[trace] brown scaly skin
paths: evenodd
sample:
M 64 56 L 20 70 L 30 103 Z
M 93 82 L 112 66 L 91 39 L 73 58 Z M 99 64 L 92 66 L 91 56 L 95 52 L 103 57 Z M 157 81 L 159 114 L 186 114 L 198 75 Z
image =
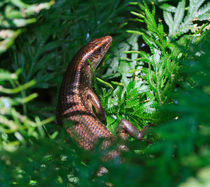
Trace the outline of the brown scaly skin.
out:
M 100 102 L 98 98 L 92 90 L 92 74 L 91 69 L 89 63 L 91 62 L 92 67 L 95 69 L 109 48 L 112 42 L 112 37 L 106 36 L 101 38 L 92 40 L 87 45 L 80 49 L 70 63 L 64 76 L 60 90 L 60 94 L 58 100 L 57 111 L 56 109 L 58 123 L 62 125 L 62 119 L 64 119 L 75 122 L 72 126 L 67 128 L 66 130 L 69 135 L 76 140 L 81 147 L 87 150 L 91 150 L 99 138 L 105 138 L 102 147 L 106 147 L 112 142 L 108 141 L 113 138 L 111 133 L 101 121 L 105 121 L 105 114 Z M 125 120 L 121 120 L 117 129 L 117 131 L 121 138 L 126 139 L 128 134 L 138 139 L 142 139 L 145 129 L 142 131 L 140 131 L 132 125 L 129 121 Z M 93 112 L 93 107 L 95 108 L 96 114 Z

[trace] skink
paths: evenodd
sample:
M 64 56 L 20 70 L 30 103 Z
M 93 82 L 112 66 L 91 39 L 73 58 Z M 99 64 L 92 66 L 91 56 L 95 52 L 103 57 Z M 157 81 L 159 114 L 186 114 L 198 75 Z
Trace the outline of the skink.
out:
M 81 48 L 69 64 L 69 65 L 66 71 L 61 85 L 56 112 L 56 117 L 59 124 L 62 124 L 63 119 L 69 120 L 74 122 L 74 124 L 66 129 L 67 133 L 83 148 L 87 150 L 91 150 L 99 138 L 104 138 L 105 144 L 111 144 L 105 140 L 109 140 L 113 138 L 113 136 L 103 123 L 101 122 L 105 120 L 105 113 L 98 98 L 92 89 L 92 73 L 91 68 L 89 62 L 92 66 L 95 69 L 109 48 L 112 42 L 112 36 L 106 36 L 90 41 L 88 44 Z M 138 139 L 142 139 L 144 132 L 144 128 L 141 132 L 128 121 L 124 119 L 125 120 L 121 120 L 118 126 L 117 131 L 121 138 L 126 139 L 128 134 Z M 95 110 L 94 114 L 93 106 Z

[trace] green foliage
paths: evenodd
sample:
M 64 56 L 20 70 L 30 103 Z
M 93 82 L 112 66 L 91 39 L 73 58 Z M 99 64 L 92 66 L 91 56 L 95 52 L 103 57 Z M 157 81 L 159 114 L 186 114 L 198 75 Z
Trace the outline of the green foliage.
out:
M 138 127 L 145 125 L 150 121 L 151 123 L 151 115 L 154 111 L 155 104 L 155 99 L 144 80 L 139 77 L 142 71 L 142 67 L 138 66 L 138 62 L 136 60 L 138 54 L 132 53 L 130 58 L 128 58 L 129 49 L 133 51 L 138 51 L 137 36 L 133 35 L 125 42 L 122 42 L 114 51 L 114 56 L 111 58 L 109 58 L 107 63 L 109 66 L 106 73 L 101 77 L 107 81 L 111 81 L 112 88 L 108 91 L 105 88 L 101 90 L 95 90 L 100 97 L 100 99 L 106 111 L 107 117 L 107 124 L 109 129 L 114 132 L 116 127 L 121 119 L 126 118 L 132 121 Z
M 44 135 L 43 129 L 40 127 L 42 126 L 52 121 L 53 121 L 53 117 L 44 120 L 40 120 L 39 116 L 35 116 L 35 119 L 31 120 L 28 116 L 27 107 L 27 103 L 37 97 L 37 93 L 33 93 L 29 95 L 26 95 L 26 89 L 33 86 L 36 83 L 33 80 L 29 82 L 22 85 L 19 83 L 18 78 L 21 72 L 22 71 L 18 70 L 14 73 L 8 72 L 0 68 L 0 83 L 1 81 L 0 93 L 5 95 L 0 96 L 0 124 L 1 122 L 0 131 L 1 135 L 0 138 L 1 142 L 0 146 L 0 150 L 14 151 L 21 145 L 26 143 L 30 137 L 34 137 L 38 139 Z M 22 107 L 23 114 L 18 111 L 18 107 Z
M 163 13 L 164 19 L 167 24 L 169 28 L 169 37 L 176 38 L 183 34 L 188 32 L 190 29 L 192 33 L 194 33 L 201 29 L 207 28 L 208 23 L 203 25 L 199 26 L 195 24 L 197 20 L 202 21 L 206 21 L 209 19 L 210 15 L 210 2 L 204 4 L 204 3 L 206 1 L 204 0 L 199 1 L 195 0 L 190 0 L 189 3 L 189 7 L 187 7 L 187 13 L 185 17 L 185 11 L 186 7 L 185 6 L 185 1 L 187 0 L 181 0 L 176 8 L 168 4 L 164 4 L 160 7 L 164 9 Z M 172 17 L 172 13 L 174 13 L 174 18 Z M 201 7 L 202 3 L 204 5 Z
M 108 120 L 108 128 L 113 131 L 119 121 L 115 119 L 127 118 L 135 124 L 140 124 L 145 125 L 155 120 L 154 116 L 157 107 L 168 101 L 166 94 L 168 90 L 172 87 L 178 67 L 178 59 L 180 59 L 181 55 L 178 56 L 179 52 L 178 48 L 167 40 L 167 36 L 164 30 L 162 22 L 157 23 L 155 19 L 155 6 L 151 12 L 146 4 L 132 3 L 132 5 L 136 5 L 141 9 L 138 11 L 131 11 L 132 14 L 138 17 L 136 20 L 141 23 L 146 23 L 146 29 L 141 28 L 139 31 L 132 30 L 128 30 L 128 32 L 133 34 L 127 41 L 120 44 L 118 48 L 114 52 L 114 56 L 110 61 L 109 66 L 103 78 L 108 79 L 117 79 L 121 80 L 116 84 L 116 82 L 110 82 L 117 86 L 115 86 L 111 93 L 107 95 L 105 90 L 101 98 L 103 105 L 107 108 Z M 140 35 L 146 44 L 150 49 L 151 53 L 139 50 L 138 40 Z M 98 92 L 99 96 L 100 92 Z
M 30 112 L 43 117 L 48 117 L 54 114 L 57 99 L 50 99 L 52 96 L 57 97 L 60 84 L 64 73 L 68 64 L 80 47 L 90 41 L 91 39 L 110 34 L 116 34 L 123 31 L 119 31 L 118 27 L 124 27 L 120 25 L 126 20 L 121 14 L 129 4 L 125 0 L 121 5 L 120 0 L 116 1 L 111 0 L 102 2 L 97 2 L 93 0 L 89 2 L 83 1 L 76 1 L 64 0 L 52 6 L 50 10 L 42 13 L 39 18 L 39 23 L 35 27 L 30 27 L 27 35 L 22 35 L 12 50 L 10 51 L 13 61 L 10 71 L 14 71 L 19 68 L 23 69 L 19 80 L 23 83 L 35 79 L 37 83 L 32 87 L 38 89 L 40 96 L 44 101 L 33 104 L 33 101 L 29 107 Z M 6 58 L 4 63 L 10 63 Z M 123 36 L 122 34 L 119 38 Z
M 188 40 L 190 48 L 186 49 L 184 46 L 182 49 L 187 54 L 187 58 L 182 62 L 183 66 L 182 75 L 184 79 L 180 84 L 180 88 L 177 88 L 174 96 L 175 103 L 164 108 L 165 112 L 163 118 L 165 118 L 170 111 L 177 115 L 175 119 L 160 126 L 156 130 L 160 139 L 160 141 L 149 148 L 148 152 L 157 158 L 153 160 L 148 160 L 148 162 L 155 172 L 152 175 L 158 172 L 159 179 L 155 178 L 160 185 L 164 179 L 166 186 L 167 186 L 175 182 L 174 179 L 178 179 L 177 183 L 183 181 L 190 176 L 196 171 L 210 164 L 209 139 L 209 104 L 210 103 L 208 90 L 210 77 L 210 69 L 209 64 L 205 62 L 209 57 L 208 48 L 210 47 L 209 38 L 209 32 L 205 36 L 202 41 L 198 42 L 193 45 Z M 162 165 L 157 165 L 157 163 L 161 163 L 165 163 Z
M 165 92 L 167 91 L 168 87 L 172 85 L 174 79 L 174 75 L 177 70 L 177 65 L 175 62 L 181 57 L 177 55 L 178 52 L 175 46 L 172 45 L 167 39 L 162 22 L 156 23 L 155 16 L 155 9 L 154 5 L 151 13 L 149 8 L 146 4 L 142 5 L 137 3 L 140 9 L 139 13 L 133 11 L 131 13 L 138 16 L 137 22 L 142 22 L 146 23 L 147 30 L 141 28 L 140 31 L 136 31 L 128 30 L 129 33 L 134 33 L 140 35 L 143 39 L 146 44 L 150 47 L 151 54 L 140 51 L 138 53 L 140 57 L 136 60 L 143 65 L 146 63 L 148 64 L 149 68 L 142 68 L 144 73 L 143 72 L 141 76 L 146 80 L 156 99 L 159 104 L 165 103 L 167 99 Z
M 209 85 L 210 76 L 209 57 L 209 32 L 205 32 L 208 25 L 206 19 L 209 13 L 209 3 L 192 1 L 185 5 L 185 1 L 178 2 L 176 7 L 175 2 L 166 4 L 166 0 L 156 1 L 160 9 L 152 3 L 131 3 L 128 7 L 128 1 L 109 0 L 103 1 L 62 0 L 56 2 L 49 10 L 40 12 L 36 17 L 36 23 L 31 25 L 19 36 L 14 45 L 1 56 L 0 91 L 0 186 L 105 186 L 105 183 L 111 183 L 115 186 L 180 186 L 201 185 L 209 183 L 208 177 L 210 160 L 209 143 L 210 138 L 209 119 L 210 90 Z M 101 151 L 98 144 L 92 151 L 82 151 L 66 133 L 63 127 L 59 127 L 54 121 L 55 107 L 57 102 L 56 98 L 63 74 L 69 62 L 79 48 L 90 40 L 105 35 L 112 35 L 114 39 L 112 49 L 100 66 L 94 73 L 95 78 L 93 84 L 96 93 L 99 97 L 107 115 L 107 126 L 113 134 L 120 119 L 126 118 L 140 129 L 149 123 L 155 123 L 155 127 L 150 129 L 144 141 L 139 142 L 132 139 L 128 141 L 129 152 L 122 153 L 123 163 L 119 163 L 119 158 L 104 162 L 100 159 L 107 151 Z M 19 9 L 16 3 L 21 1 L 7 1 L 10 7 L 16 7 L 11 13 L 29 10 L 42 5 L 51 5 L 41 0 L 24 0 L 24 6 Z M 106 167 L 110 171 L 102 177 L 95 177 L 96 170 L 102 166 Z M 32 14 L 20 19 L 35 19 L 33 10 Z M 8 27 L 13 31 L 19 30 L 19 27 Z M 124 28 L 126 24 L 129 29 L 126 35 Z M 1 8 L 7 7 L 0 3 Z M 196 17 L 200 22 L 194 21 Z M 116 147 L 115 143 L 110 149 Z M 191 30 L 195 26 L 197 30 Z M 4 13 L 7 9 L 2 9 Z
M 207 165 L 207 167 L 205 167 L 199 170 L 197 174 L 196 179 L 195 177 L 191 177 L 188 179 L 186 179 L 188 180 L 179 186 L 181 187 L 189 187 L 194 186 L 199 187 L 208 186 L 210 183 L 209 177 L 210 173 L 210 169 Z
M 54 4 L 54 0 L 46 3 L 35 4 L 29 5 L 20 0 L 6 1 L 8 0 L 2 0 L 0 3 L 0 8 L 2 12 L 0 16 L 0 54 L 6 51 L 14 42 L 14 41 L 21 32 L 23 27 L 29 24 L 36 22 L 36 18 L 32 17 L 38 13 L 43 9 L 49 9 L 52 4 Z

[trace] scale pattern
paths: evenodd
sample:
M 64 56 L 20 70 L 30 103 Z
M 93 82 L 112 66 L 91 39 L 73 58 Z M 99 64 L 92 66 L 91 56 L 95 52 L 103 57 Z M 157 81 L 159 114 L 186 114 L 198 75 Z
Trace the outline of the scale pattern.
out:
M 105 138 L 109 139 L 113 137 L 110 132 L 106 127 L 97 117 L 93 111 L 91 104 L 87 103 L 91 101 L 85 99 L 86 90 L 92 90 L 92 74 L 89 62 L 91 62 L 92 67 L 96 68 L 102 58 L 107 51 L 111 44 L 112 40 L 111 36 L 108 36 L 93 40 L 82 48 L 78 52 L 69 64 L 63 79 L 60 90 L 56 112 L 57 122 L 62 125 L 64 119 L 75 122 L 70 126 L 66 129 L 67 133 L 83 148 L 87 150 L 91 150 L 99 138 Z

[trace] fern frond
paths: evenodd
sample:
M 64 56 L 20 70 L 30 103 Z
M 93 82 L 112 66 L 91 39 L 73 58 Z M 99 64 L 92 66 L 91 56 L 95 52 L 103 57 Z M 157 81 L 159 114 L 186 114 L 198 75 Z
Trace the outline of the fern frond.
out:
M 174 36 L 179 28 L 179 26 L 183 19 L 184 15 L 185 4 L 185 0 L 183 0 L 178 4 L 174 17 L 174 24 L 173 22 L 174 26 L 173 28 L 172 36 Z
M 193 21 L 197 20 L 197 19 L 201 21 L 205 21 L 209 19 L 210 11 L 209 12 L 210 7 L 210 3 L 204 4 L 205 3 L 205 0 L 198 1 L 196 0 L 190 0 L 189 3 L 189 7 L 186 15 L 184 15 L 185 9 L 185 0 L 181 0 L 183 1 L 179 2 L 175 12 L 174 18 L 173 19 L 170 7 L 169 5 L 167 11 L 167 5 L 165 5 L 165 8 L 163 13 L 164 19 L 169 28 L 169 37 L 176 38 L 183 34 L 184 33 L 188 32 L 190 30 L 195 33 L 194 28 Z M 204 7 L 200 7 L 203 3 L 204 5 L 202 6 Z
M 210 2 L 209 2 L 206 4 L 201 8 L 199 10 L 196 14 L 196 17 L 201 21 L 208 20 L 210 17 Z
M 173 33 L 174 27 L 172 14 L 170 12 L 166 11 L 164 11 L 163 14 L 164 19 L 169 28 L 169 35 L 170 37 Z
M 27 116 L 27 103 L 39 96 L 35 93 L 26 96 L 25 91 L 28 88 L 34 85 L 35 81 L 33 80 L 20 86 L 19 82 L 20 70 L 17 70 L 14 74 L 7 71 L 0 69 L 0 82 L 5 86 L 0 86 L 0 126 L 0 139 L 2 143 L 0 143 L 0 151 L 4 150 L 13 152 L 26 142 L 26 138 L 32 137 L 37 138 L 41 137 L 41 134 L 44 134 L 42 126 L 53 121 L 54 120 L 53 116 L 44 120 L 40 120 L 37 116 L 34 121 Z M 18 111 L 18 107 L 23 106 L 23 114 Z M 12 138 L 4 139 L 3 136 L 8 135 L 14 137 Z M 31 132 L 28 135 L 27 132 Z

